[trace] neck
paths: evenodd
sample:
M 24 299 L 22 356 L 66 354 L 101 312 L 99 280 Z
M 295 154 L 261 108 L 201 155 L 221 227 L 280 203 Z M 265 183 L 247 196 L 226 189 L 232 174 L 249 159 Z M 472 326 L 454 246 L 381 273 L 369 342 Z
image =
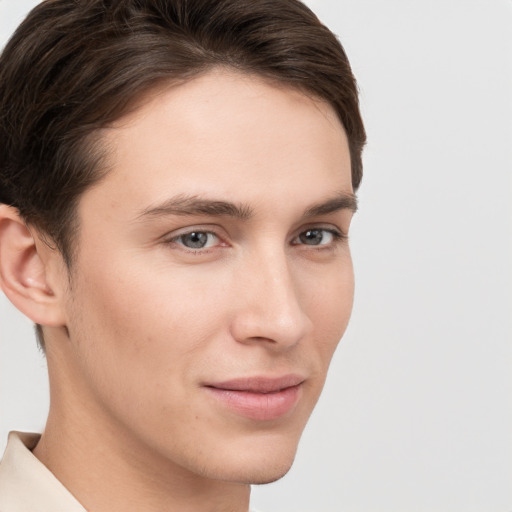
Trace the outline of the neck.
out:
M 142 512 L 163 511 L 198 512 L 248 512 L 250 487 L 247 485 L 218 481 L 195 475 L 169 461 L 163 460 L 154 453 L 141 453 L 141 449 L 132 445 L 131 440 L 124 435 L 99 435 L 83 424 L 77 425 L 57 420 L 51 413 L 45 431 L 34 451 L 35 455 L 77 499 L 86 509 L 96 512 L 117 512 L 135 510 Z
M 61 381 L 58 386 L 52 386 L 50 413 L 45 430 L 40 441 L 34 450 L 34 454 L 76 498 L 85 509 L 96 512 L 124 512 L 129 509 L 142 512 L 165 511 L 196 512 L 247 512 L 249 507 L 250 485 L 216 480 L 193 472 L 177 464 L 150 446 L 144 444 L 133 434 L 128 432 L 104 411 L 84 404 L 92 404 L 83 390 L 64 388 Z M 50 382 L 53 375 L 50 369 Z M 67 390 L 63 393 L 57 390 Z

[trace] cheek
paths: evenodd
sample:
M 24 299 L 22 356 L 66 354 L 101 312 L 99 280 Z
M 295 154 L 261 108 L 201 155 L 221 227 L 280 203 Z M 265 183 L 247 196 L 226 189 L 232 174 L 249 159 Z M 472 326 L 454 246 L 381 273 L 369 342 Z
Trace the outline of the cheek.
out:
M 168 379 L 169 375 L 185 378 L 190 370 L 208 366 L 210 356 L 216 352 L 216 344 L 223 343 L 229 335 L 229 323 L 238 301 L 239 280 L 231 267 L 213 269 L 201 266 L 185 268 L 163 264 L 150 264 L 142 257 L 94 261 L 101 252 L 90 253 L 76 287 L 69 332 L 78 335 L 81 350 L 86 356 L 84 361 L 97 380 L 124 380 L 128 388 L 127 373 L 131 382 L 138 379 L 158 385 L 158 379 Z M 347 326 L 352 306 L 354 282 L 350 257 L 345 257 L 335 264 L 308 268 L 302 263 L 294 267 L 294 278 L 299 301 L 314 327 L 314 333 L 303 349 L 318 359 L 323 370 L 328 367 L 332 355 Z
M 186 272 L 181 269 L 149 266 L 135 258 L 124 262 L 118 260 L 112 264 L 94 265 L 94 272 L 83 272 L 75 294 L 77 298 L 71 315 L 80 328 L 79 336 L 91 347 L 89 354 L 98 354 L 95 358 L 117 358 L 119 367 L 123 363 L 142 369 L 166 366 L 166 372 L 176 370 L 201 347 L 219 331 L 224 312 L 227 308 L 226 300 L 227 292 L 219 283 L 218 277 L 208 279 L 196 272 Z
M 79 377 L 92 399 L 111 415 L 134 426 L 141 425 L 141 420 L 157 429 L 169 424 L 172 409 L 182 410 L 186 406 L 188 394 L 196 376 L 208 363 L 208 346 L 218 337 L 223 307 L 206 282 L 202 281 L 203 292 L 198 293 L 198 285 L 179 273 L 161 272 L 157 267 L 150 270 L 130 262 L 119 262 L 109 267 L 107 263 L 93 272 L 83 271 L 74 291 L 74 299 L 70 319 L 70 331 Z
M 312 320 L 315 327 L 315 343 L 325 368 L 328 366 L 335 350 L 347 327 L 352 311 L 354 292 L 354 276 L 351 261 L 344 263 L 337 271 L 333 271 L 324 278 L 321 286 L 310 287 L 311 292 L 307 295 L 308 307 L 311 312 Z

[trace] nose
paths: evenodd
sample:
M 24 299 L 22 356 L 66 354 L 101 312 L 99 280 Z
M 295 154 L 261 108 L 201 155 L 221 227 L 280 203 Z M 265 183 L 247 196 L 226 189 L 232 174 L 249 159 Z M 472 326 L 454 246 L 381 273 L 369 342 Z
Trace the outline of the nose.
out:
M 242 266 L 237 274 L 237 302 L 231 324 L 231 334 L 236 341 L 247 344 L 256 343 L 265 343 L 274 350 L 284 350 L 297 344 L 311 332 L 313 325 L 305 307 L 300 288 L 299 276 L 295 275 L 282 251 L 275 251 L 270 254 L 267 252 L 252 260 L 252 264 Z

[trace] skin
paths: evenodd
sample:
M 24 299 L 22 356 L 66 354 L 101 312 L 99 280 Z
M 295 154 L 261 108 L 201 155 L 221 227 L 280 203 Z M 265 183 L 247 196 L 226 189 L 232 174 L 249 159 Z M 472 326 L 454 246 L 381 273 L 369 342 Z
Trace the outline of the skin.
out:
M 346 135 L 332 108 L 324 102 L 264 79 L 219 69 L 183 84 L 154 91 L 139 108 L 102 134 L 111 172 L 82 196 L 78 208 L 80 223 L 78 249 L 69 275 L 60 255 L 23 229 L 11 211 L 3 210 L 4 239 L 33 246 L 24 266 L 18 261 L 17 270 L 3 271 L 3 288 L 20 309 L 45 327 L 51 394 L 50 414 L 44 434 L 34 453 L 88 510 L 96 512 L 126 510 L 234 511 L 247 512 L 251 483 L 267 483 L 285 475 L 292 463 L 301 434 L 321 391 L 332 355 L 347 326 L 353 301 L 353 269 L 346 236 L 352 219 L 350 160 Z M 231 409 L 210 393 L 207 384 L 248 377 L 273 378 L 291 374 L 302 377 L 297 403 L 283 415 L 269 420 L 251 419 Z M 16 296 L 15 277 L 28 297 Z M 185 246 L 199 239 L 207 244 L 202 249 Z

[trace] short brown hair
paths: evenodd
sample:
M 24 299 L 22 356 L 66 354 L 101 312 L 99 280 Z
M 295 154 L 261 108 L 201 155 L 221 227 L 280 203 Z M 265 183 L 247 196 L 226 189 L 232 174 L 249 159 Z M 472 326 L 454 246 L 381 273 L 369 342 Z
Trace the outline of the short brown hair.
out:
M 47 0 L 32 10 L 10 39 L 0 58 L 0 202 L 16 207 L 26 222 L 35 226 L 49 238 L 61 252 L 69 267 L 73 258 L 73 239 L 78 227 L 75 209 L 81 194 L 107 171 L 102 165 L 98 131 L 123 116 L 134 104 L 134 100 L 163 81 L 183 81 L 221 65 L 266 77 L 291 86 L 325 100 L 334 107 L 346 131 L 350 151 L 353 188 L 357 190 L 362 176 L 361 152 L 365 142 L 365 133 L 359 109 L 356 83 L 343 48 L 337 39 L 304 4 L 296 0 Z

